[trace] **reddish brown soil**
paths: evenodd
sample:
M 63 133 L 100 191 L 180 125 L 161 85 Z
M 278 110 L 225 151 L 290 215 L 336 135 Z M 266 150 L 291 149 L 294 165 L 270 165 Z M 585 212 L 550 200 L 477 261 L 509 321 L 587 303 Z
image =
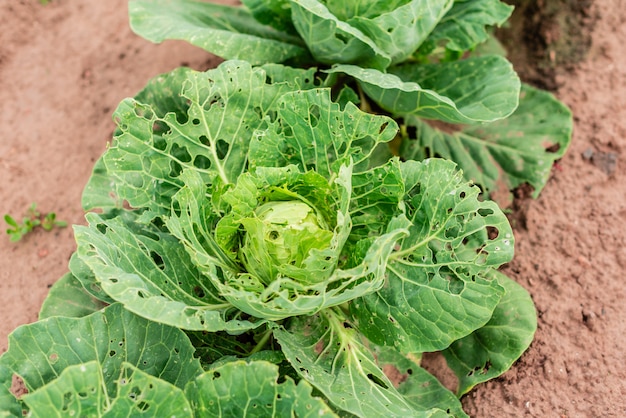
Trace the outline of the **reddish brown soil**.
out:
M 537 336 L 528 352 L 502 377 L 478 387 L 463 399 L 465 410 L 475 417 L 626 417 L 626 287 L 621 283 L 626 269 L 626 176 L 621 166 L 626 145 L 626 9 L 620 0 L 595 0 L 588 12 L 599 19 L 590 35 L 591 47 L 580 64 L 560 66 L 561 57 L 552 53 L 554 65 L 549 71 L 525 68 L 520 62 L 520 72 L 530 74 L 535 82 L 548 73 L 547 87 L 556 87 L 556 95 L 571 107 L 575 115 L 575 132 L 571 150 L 554 170 L 550 182 L 538 200 L 519 199 L 514 213 L 518 255 L 505 271 L 530 291 L 540 314 Z M 95 161 L 103 151 L 114 127 L 110 115 L 121 98 L 134 95 L 153 76 L 184 64 L 200 70 L 215 66 L 218 61 L 205 53 L 179 42 L 155 46 L 133 35 L 128 28 L 125 0 L 54 0 L 44 7 L 36 0 L 11 0 L 0 3 L 0 104 L 0 213 L 21 216 L 33 201 L 44 212 L 55 211 L 58 217 L 72 224 L 84 223 L 79 197 Z M 67 261 L 75 247 L 71 227 L 50 232 L 36 231 L 17 243 L 10 243 L 6 235 L 0 236 L 0 350 L 6 351 L 8 333 L 18 325 L 34 321 L 50 285 L 67 270 Z M 559 43 L 566 34 L 555 31 L 548 43 Z

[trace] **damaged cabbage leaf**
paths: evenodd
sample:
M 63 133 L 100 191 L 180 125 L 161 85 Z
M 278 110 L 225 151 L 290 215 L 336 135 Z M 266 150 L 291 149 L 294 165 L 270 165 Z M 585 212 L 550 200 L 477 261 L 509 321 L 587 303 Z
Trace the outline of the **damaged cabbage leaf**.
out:
M 551 94 L 523 84 L 520 98 L 520 105 L 512 115 L 505 119 L 487 124 L 472 126 L 455 126 L 456 132 L 445 132 L 430 125 L 425 121 L 412 117 L 406 118 L 407 134 L 400 148 L 400 154 L 402 158 L 420 160 L 435 155 L 456 161 L 464 173 L 466 178 L 481 186 L 484 192 L 488 194 L 494 191 L 510 190 L 526 182 L 533 187 L 533 197 L 537 197 L 547 182 L 554 162 L 562 157 L 568 148 L 571 141 L 573 122 L 571 111 Z

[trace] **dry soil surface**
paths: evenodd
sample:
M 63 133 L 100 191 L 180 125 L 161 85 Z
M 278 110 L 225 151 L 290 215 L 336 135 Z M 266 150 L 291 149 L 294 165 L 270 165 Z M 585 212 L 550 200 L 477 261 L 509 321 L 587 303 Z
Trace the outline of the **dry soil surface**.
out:
M 594 0 L 588 12 L 597 18 L 585 59 L 571 68 L 553 68 L 555 94 L 574 110 L 575 132 L 570 152 L 555 166 L 550 182 L 538 200 L 518 199 L 514 207 L 517 257 L 504 270 L 530 291 L 539 312 L 538 331 L 530 348 L 506 375 L 478 387 L 463 399 L 465 409 L 474 417 L 626 417 L 626 373 L 625 348 L 626 322 L 626 287 L 622 283 L 626 269 L 626 174 L 622 168 L 626 142 L 626 8 L 621 0 Z M 44 7 L 36 0 L 3 0 L 0 4 L 0 213 L 21 216 L 34 201 L 42 212 L 56 212 L 58 218 L 73 224 L 85 223 L 79 198 L 95 161 L 104 150 L 114 128 L 110 115 L 120 100 L 139 91 L 149 78 L 184 64 L 200 70 L 215 66 L 219 60 L 181 42 L 153 45 L 130 33 L 125 0 L 54 0 Z M 50 286 L 67 270 L 67 262 L 75 247 L 71 227 L 50 232 L 36 231 L 17 243 L 10 243 L 6 234 L 0 237 L 0 353 L 6 350 L 8 333 L 19 325 L 34 321 Z M 554 30 L 555 42 L 561 34 Z

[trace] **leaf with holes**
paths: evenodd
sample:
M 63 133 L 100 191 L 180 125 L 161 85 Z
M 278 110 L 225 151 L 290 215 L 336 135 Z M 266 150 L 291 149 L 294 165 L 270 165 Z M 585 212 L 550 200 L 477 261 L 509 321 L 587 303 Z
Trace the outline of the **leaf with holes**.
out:
M 94 360 L 103 373 L 98 373 L 99 385 L 103 386 L 102 392 L 113 398 L 117 390 L 119 376 L 127 363 L 145 372 L 158 377 L 181 389 L 193 378 L 202 372 L 199 362 L 193 356 L 194 348 L 181 330 L 141 318 L 127 311 L 119 304 L 114 304 L 99 312 L 80 318 L 54 317 L 18 328 L 9 337 L 9 349 L 0 358 L 0 375 L 4 387 L 10 386 L 13 373 L 22 379 L 30 394 L 61 377 L 63 371 L 73 366 L 82 367 Z M 71 380 L 77 371 L 71 371 L 66 378 Z
M 447 349 L 443 353 L 449 366 L 455 372 L 460 382 L 456 393 L 461 396 L 469 391 L 477 384 L 491 379 L 500 375 L 509 369 L 512 365 L 530 345 L 537 327 L 537 317 L 534 305 L 528 292 L 520 285 L 500 272 L 494 271 L 491 275 L 506 291 L 487 324 L 466 337 L 456 341 Z
M 399 152 L 403 158 L 420 160 L 427 155 L 435 155 L 455 160 L 463 170 L 467 179 L 479 184 L 486 193 L 507 191 L 527 182 L 534 188 L 533 196 L 537 197 L 547 182 L 554 162 L 562 157 L 568 148 L 571 141 L 573 122 L 571 111 L 549 93 L 524 85 L 522 89 L 519 107 L 509 118 L 489 124 L 467 127 L 458 127 L 458 132 L 448 133 L 439 130 L 416 118 L 407 118 L 407 125 L 413 128 L 414 133 L 406 136 Z
M 90 226 L 75 226 L 75 233 L 78 246 L 77 255 L 93 272 L 100 287 L 113 299 L 124 304 L 127 309 L 152 320 L 189 330 L 223 331 L 240 332 L 263 325 L 263 321 L 252 322 L 245 320 L 239 320 L 232 304 L 225 300 L 194 265 L 182 244 L 172 236 L 151 225 L 143 225 L 135 220 L 119 218 L 105 219 L 93 213 L 86 215 Z
M 396 389 L 393 384 L 377 364 L 373 354 L 357 331 L 351 327 L 344 316 L 336 310 L 326 310 L 315 316 L 294 318 L 287 328 L 275 331 L 275 335 L 287 358 L 303 379 L 314 385 L 338 408 L 360 417 L 448 417 L 447 413 L 438 408 L 419 408 L 405 399 Z
M 117 393 L 109 393 L 105 392 L 103 368 L 96 360 L 67 367 L 55 380 L 33 392 L 24 396 L 23 400 L 30 410 L 29 416 L 38 417 L 96 416 L 101 417 L 111 417 L 147 414 L 151 416 L 169 416 L 192 417 L 192 410 L 182 390 L 174 385 L 142 371 L 128 363 L 123 363 L 120 374 L 116 381 Z
M 356 300 L 350 307 L 358 328 L 367 338 L 380 345 L 392 345 L 404 353 L 434 351 L 443 349 L 486 323 L 490 318 L 503 293 L 502 287 L 486 273 L 510 260 L 513 254 L 513 238 L 511 229 L 505 216 L 493 202 L 481 202 L 478 198 L 480 190 L 464 182 L 460 173 L 451 170 L 452 163 L 441 160 L 428 160 L 422 164 L 407 162 L 401 168 L 406 190 L 403 199 L 410 224 L 409 235 L 401 240 L 396 251 L 390 255 L 387 270 L 388 277 L 385 284 L 379 291 Z
M 207 416 L 246 417 L 260 417 L 269 416 L 286 417 L 291 416 L 304 417 L 338 417 L 322 399 L 311 395 L 312 388 L 306 381 L 302 380 L 296 384 L 291 378 L 287 377 L 284 381 L 280 382 L 278 366 L 264 361 L 245 362 L 240 360 L 227 363 L 211 369 L 187 385 L 185 392 L 193 404 Z
M 147 208 L 158 214 L 169 214 L 171 197 L 183 186 L 179 176 L 184 169 L 196 170 L 208 184 L 217 180 L 226 184 L 231 183 L 246 169 L 249 140 L 255 130 L 266 125 L 277 104 L 277 99 L 288 90 L 313 88 L 315 81 L 310 71 L 296 70 L 274 65 L 253 69 L 248 63 L 230 61 L 204 73 L 189 70 L 158 78 L 136 99 L 125 99 L 114 113 L 118 128 L 113 144 L 102 158 L 105 169 L 113 190 L 103 187 L 101 194 L 113 194 L 121 201 L 126 201 L 134 208 Z M 173 100 L 167 95 L 161 95 L 151 92 L 165 87 L 179 95 L 181 100 Z M 105 182 L 100 181 L 93 187 L 105 186 Z M 88 200 L 88 209 L 95 206 Z

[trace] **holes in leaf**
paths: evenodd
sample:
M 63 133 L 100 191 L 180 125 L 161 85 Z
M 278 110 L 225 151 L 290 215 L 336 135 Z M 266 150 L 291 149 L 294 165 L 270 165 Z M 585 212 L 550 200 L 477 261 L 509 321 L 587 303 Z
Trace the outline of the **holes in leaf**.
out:
M 476 374 L 483 374 L 481 375 L 487 374 L 492 365 L 490 361 L 488 359 L 484 366 L 477 366 L 468 372 L 467 376 L 470 377 Z
M 462 199 L 464 199 L 466 197 L 466 193 L 467 192 L 463 191 L 459 194 L 459 198 Z
M 271 230 L 268 235 L 268 239 L 273 241 L 277 240 L 280 236 L 279 232 L 275 230 Z
M 115 350 L 110 350 L 109 355 L 110 357 L 114 357 L 117 354 Z
M 180 161 L 184 163 L 188 163 L 191 162 L 192 158 L 191 156 L 185 147 L 182 147 L 177 144 L 173 144 L 173 145 L 170 152 L 173 157 Z
M 137 386 L 133 386 L 128 396 L 131 400 L 135 401 L 140 398 L 142 393 L 141 389 Z
M 215 94 L 212 96 L 204 103 L 203 108 L 205 111 L 209 111 L 212 107 L 216 105 L 220 107 L 223 107 L 224 103 L 222 98 L 220 94 Z
M 490 215 L 494 214 L 494 212 L 492 209 L 488 208 L 480 208 L 482 209 L 478 209 L 478 214 L 483 217 L 486 217 Z
M 215 380 L 221 377 L 221 374 L 219 372 L 215 371 L 216 372 L 213 372 L 212 380 Z
M 141 401 L 136 404 L 136 408 L 142 412 L 143 412 L 147 411 L 150 407 L 150 404 L 144 401 Z
M 65 392 L 63 396 L 63 400 L 61 410 L 65 412 L 66 411 L 68 411 L 73 399 L 73 394 L 70 392 Z
M 150 251 L 150 256 L 157 267 L 161 270 L 165 270 L 165 266 L 164 262 L 162 258 L 159 254 L 154 251 Z
M 156 135 L 153 140 L 153 145 L 156 149 L 161 151 L 165 151 L 167 147 L 167 142 L 162 136 Z
M 228 153 L 229 149 L 229 144 L 225 141 L 223 139 L 219 139 L 216 144 L 216 151 L 217 155 L 220 160 L 224 159 Z
M 451 239 L 455 238 L 459 236 L 461 232 L 461 228 L 460 227 L 455 225 L 445 230 L 444 234 L 445 238 L 450 239 Z
M 154 115 L 152 111 L 147 107 L 142 106 L 136 103 L 134 107 L 134 114 L 140 118 L 143 118 L 148 120 L 152 119 Z
M 208 147 L 210 147 L 211 144 L 209 139 L 206 135 L 202 135 L 198 138 L 200 142 L 200 143 Z
M 198 125 L 200 124 L 200 120 L 198 118 L 194 118 L 191 122 L 192 122 L 192 124 L 197 126 Z
M 288 126 L 284 126 L 282 130 L 283 131 L 283 135 L 287 138 L 289 138 L 293 137 L 293 129 L 291 129 L 291 126 L 290 126 L 286 125 Z M 294 149 L 292 147 L 291 149 L 291 153 L 294 153 Z
M 491 240 L 493 240 L 497 238 L 499 234 L 499 230 L 496 227 L 492 226 L 486 226 L 488 237 Z
M 96 225 L 96 229 L 103 235 L 107 233 L 108 227 L 107 225 L 103 223 L 100 223 Z
M 203 289 L 199 286 L 195 286 L 193 289 L 193 293 L 199 298 L 204 298 L 206 295 Z
M 338 155 L 342 155 L 346 153 L 347 151 L 347 146 L 348 148 L 347 142 L 343 141 L 342 141 L 340 146 L 337 152 Z
M 458 295 L 464 290 L 465 283 L 460 279 L 457 276 L 454 272 L 450 270 L 446 267 L 441 267 L 440 273 L 445 280 L 448 281 L 448 287 L 449 291 L 453 294 Z
M 556 143 L 552 144 L 544 144 L 544 148 L 547 153 L 556 153 L 560 150 L 561 146 L 559 143 Z
M 320 109 L 318 105 L 311 105 L 308 112 L 309 114 L 309 122 L 311 127 L 315 127 L 319 124 L 320 114 Z
M 145 297 L 144 293 L 141 291 L 137 291 L 137 295 L 139 298 L 144 299 Z
M 181 209 L 180 204 L 178 201 L 174 200 L 172 203 L 172 209 L 176 217 L 180 217 L 181 215 Z
M 194 159 L 193 164 L 195 168 L 206 170 L 210 168 L 211 167 L 211 163 L 210 159 L 203 155 L 197 155 Z
M 344 44 L 346 44 L 348 43 L 350 39 L 345 35 L 341 32 L 337 31 L 335 34 L 335 38 Z
M 181 174 L 182 170 L 182 166 L 176 161 L 171 159 L 170 164 L 170 169 L 169 176 L 173 178 L 177 177 Z
M 376 376 L 371 373 L 370 372 L 367 376 L 369 380 L 376 384 L 377 385 L 385 389 L 389 389 L 389 387 L 382 379 L 377 376 Z
M 411 188 L 407 194 L 409 197 L 413 197 L 421 194 L 421 183 L 418 182 L 416 185 Z

